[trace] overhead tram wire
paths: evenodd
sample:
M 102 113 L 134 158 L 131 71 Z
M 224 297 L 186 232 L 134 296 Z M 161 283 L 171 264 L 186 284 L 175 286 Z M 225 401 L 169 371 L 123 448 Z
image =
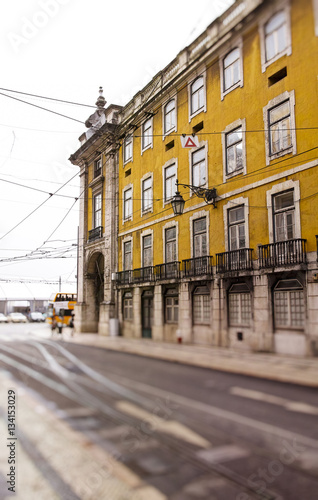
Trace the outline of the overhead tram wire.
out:
M 94 105 L 90 105 L 69 101 L 55 98 L 43 96 L 38 95 L 20 91 L 18 91 L 10 89 L 0 88 L 0 90 L 6 92 L 10 92 L 28 96 L 42 99 L 47 100 L 54 101 L 67 104 L 92 108 L 96 108 L 95 107 Z
M 49 193 L 49 197 L 45 200 L 32 211 L 18 223 L 6 233 L 2 236 L 0 237 L 0 241 L 4 238 L 19 226 L 34 213 L 40 208 L 50 199 L 54 196 L 64 187 L 79 174 L 77 173 L 73 176 L 65 183 L 53 193 Z M 78 197 L 76 200 L 77 201 Z
M 55 193 L 51 193 L 47 191 L 36 188 L 22 184 L 11 181 L 4 179 L 0 178 L 0 182 L 4 182 L 28 189 L 50 195 L 51 196 L 55 195 L 56 196 L 67 198 L 71 198 L 74 199 L 74 196 L 59 194 Z M 78 175 L 77 173 L 72 179 Z M 40 182 L 44 182 L 46 181 L 42 181 Z
M 0 95 L 2 95 L 9 98 L 37 108 L 51 113 L 68 119 L 75 121 L 79 123 L 84 124 L 84 122 L 82 121 L 63 114 L 35 104 L 29 102 L 6 94 L 2 92 L 0 92 Z

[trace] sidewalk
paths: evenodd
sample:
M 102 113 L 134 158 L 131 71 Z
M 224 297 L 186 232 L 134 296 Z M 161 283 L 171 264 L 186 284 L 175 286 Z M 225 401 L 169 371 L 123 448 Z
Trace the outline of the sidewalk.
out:
M 72 337 L 64 336 L 65 341 L 77 343 L 159 359 L 233 373 L 279 381 L 293 383 L 311 387 L 318 387 L 318 358 L 299 358 L 274 354 L 245 352 L 211 346 L 177 344 L 164 342 L 158 342 L 147 339 L 132 339 L 120 337 L 109 337 L 86 333 L 76 334 Z

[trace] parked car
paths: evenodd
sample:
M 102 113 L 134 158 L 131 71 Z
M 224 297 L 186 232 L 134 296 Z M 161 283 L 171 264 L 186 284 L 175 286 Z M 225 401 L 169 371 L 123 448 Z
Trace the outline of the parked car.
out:
M 43 316 L 41 312 L 31 312 L 29 315 L 29 321 L 32 322 L 42 322 L 43 320 Z
M 17 312 L 11 312 L 13 313 L 8 314 L 7 318 L 9 322 L 19 323 L 20 322 L 27 322 L 27 318 L 24 314 Z
M 8 323 L 8 320 L 6 316 L 2 313 L 0 313 L 0 323 Z

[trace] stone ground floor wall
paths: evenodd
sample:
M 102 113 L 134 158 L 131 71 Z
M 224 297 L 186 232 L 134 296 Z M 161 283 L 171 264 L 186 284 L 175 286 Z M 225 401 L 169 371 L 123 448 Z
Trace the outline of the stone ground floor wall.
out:
M 215 346 L 221 346 L 243 351 L 274 352 L 290 355 L 303 356 L 318 356 L 318 283 L 315 263 L 305 268 L 300 267 L 280 270 L 238 273 L 203 281 L 196 279 L 190 282 L 167 283 L 136 287 L 132 286 L 118 291 L 119 329 L 121 335 L 138 338 L 143 337 L 142 299 L 145 289 L 152 297 L 152 314 L 151 337 L 154 341 L 161 341 L 190 343 Z M 229 295 L 237 285 L 243 285 L 249 290 L 250 300 L 250 323 L 243 321 L 236 324 L 230 323 L 230 306 Z M 193 297 L 197 287 L 206 287 L 209 292 L 208 298 L 210 313 L 209 321 L 202 324 L 194 324 L 193 305 Z M 303 324 L 295 326 L 292 321 L 286 326 L 277 325 L 278 319 L 274 316 L 280 314 L 275 310 L 274 295 L 278 286 L 283 288 L 279 300 L 281 321 L 285 313 L 291 315 L 292 308 L 300 308 L 298 315 Z M 178 319 L 173 323 L 167 321 L 165 299 L 168 287 L 177 289 L 178 305 Z M 133 314 L 130 320 L 124 320 L 122 309 L 123 294 L 128 289 L 132 295 Z M 287 290 L 283 287 L 291 284 L 299 288 Z M 284 310 L 286 300 L 291 301 Z M 295 295 L 298 301 L 295 306 Z

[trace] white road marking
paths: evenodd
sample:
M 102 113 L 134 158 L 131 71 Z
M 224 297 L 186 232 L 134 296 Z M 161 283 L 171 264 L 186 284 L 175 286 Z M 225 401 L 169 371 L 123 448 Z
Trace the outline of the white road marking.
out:
M 235 386 L 231 387 L 229 392 L 234 395 L 244 397 L 250 399 L 256 400 L 281 406 L 290 411 L 299 412 L 314 415 L 318 415 L 318 407 L 313 406 L 309 404 L 301 402 L 289 400 L 288 399 L 276 396 L 262 392 L 243 388 Z
M 20 436 L 25 435 L 36 452 L 42 455 L 44 461 L 53 470 L 64 483 L 70 486 L 77 498 L 97 498 L 101 500 L 120 500 L 124 498 L 135 500 L 167 500 L 167 497 L 154 487 L 150 486 L 139 476 L 120 461 L 120 457 L 111 454 L 88 440 L 86 436 L 71 428 L 67 423 L 56 418 L 55 414 L 46 408 L 39 414 L 34 411 L 37 402 L 26 390 L 23 394 L 17 386 L 19 398 L 19 426 Z M 21 500 L 35 498 L 46 498 L 55 499 L 62 498 L 62 494 L 50 486 L 50 476 L 46 474 L 44 479 L 43 469 L 39 463 L 24 453 L 22 443 L 18 452 L 19 466 L 17 488 L 18 492 L 14 498 Z M 0 371 L 0 401 L 5 401 L 8 388 L 12 388 L 12 380 L 6 377 Z M 3 452 L 0 448 L 0 470 L 3 475 L 8 473 L 7 458 L 7 449 L 2 457 Z M 0 429 L 1 433 L 6 428 L 0 416 Z M 21 484 L 21 493 L 18 489 Z
M 229 444 L 231 445 L 225 445 L 219 446 L 206 450 L 200 450 L 195 454 L 209 463 L 222 463 L 241 458 L 245 458 L 251 455 L 250 451 L 245 448 L 235 445 Z
M 318 440 L 310 438 L 294 432 L 257 420 L 226 410 L 182 396 L 139 382 L 122 377 L 116 376 L 115 378 L 125 385 L 130 385 L 153 396 L 157 395 L 158 397 L 167 398 L 175 404 L 189 407 L 195 410 L 204 412 L 218 418 L 223 419 L 266 433 L 276 436 L 280 439 L 295 440 L 299 445 L 303 445 L 309 448 L 318 448 Z
M 149 424 L 150 428 L 156 431 L 158 430 L 169 434 L 179 438 L 185 441 L 203 448 L 210 448 L 211 444 L 210 442 L 186 426 L 174 420 L 167 420 L 158 416 L 156 413 L 151 413 L 142 409 L 131 403 L 124 401 L 118 401 L 115 406 L 118 410 L 143 421 Z

